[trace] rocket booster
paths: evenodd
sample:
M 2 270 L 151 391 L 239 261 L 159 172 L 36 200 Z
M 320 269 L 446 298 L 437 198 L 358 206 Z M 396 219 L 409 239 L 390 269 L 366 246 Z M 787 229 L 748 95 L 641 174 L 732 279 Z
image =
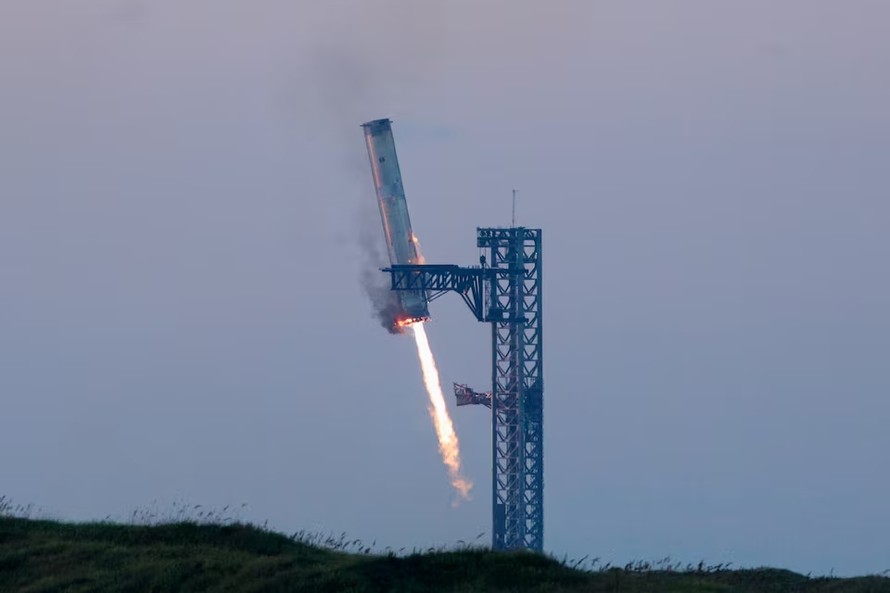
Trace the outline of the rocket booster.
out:
M 423 260 L 417 240 L 412 230 L 392 132 L 390 119 L 379 119 L 362 124 L 366 141 L 390 263 L 392 265 L 421 264 Z M 424 291 L 398 291 L 398 296 L 401 303 L 401 311 L 395 322 L 404 323 L 429 319 L 427 297 Z

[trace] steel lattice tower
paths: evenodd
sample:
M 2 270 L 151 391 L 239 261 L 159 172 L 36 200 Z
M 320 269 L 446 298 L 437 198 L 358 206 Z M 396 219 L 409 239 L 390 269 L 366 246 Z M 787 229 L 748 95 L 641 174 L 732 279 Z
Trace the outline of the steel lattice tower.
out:
M 493 465 L 492 478 L 493 548 L 498 549 L 526 548 L 540 551 L 543 547 L 543 456 L 542 421 L 543 403 L 541 289 L 541 230 L 514 227 L 507 229 L 478 229 L 477 246 L 488 250 L 490 303 L 488 318 L 492 327 L 492 389 L 491 393 Z
M 541 230 L 521 227 L 477 229 L 477 246 L 489 254 L 480 258 L 482 267 L 461 267 L 454 265 L 395 265 L 385 270 L 391 274 L 391 289 L 401 291 L 425 291 L 430 301 L 450 291 L 459 293 L 479 321 L 492 323 L 492 388 L 490 392 L 476 393 L 464 385 L 454 384 L 458 405 L 481 404 L 492 409 L 492 548 L 543 550 L 543 375 L 541 255 Z

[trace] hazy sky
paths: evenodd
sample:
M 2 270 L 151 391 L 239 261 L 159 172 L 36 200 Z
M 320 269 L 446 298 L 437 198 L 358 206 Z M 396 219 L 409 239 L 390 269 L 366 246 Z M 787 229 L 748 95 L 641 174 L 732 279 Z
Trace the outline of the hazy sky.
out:
M 357 278 L 367 262 L 357 237 L 380 230 L 360 122 L 392 116 L 414 228 L 432 262 L 475 263 L 475 227 L 509 223 L 511 187 L 519 188 L 518 222 L 544 229 L 545 327 L 545 548 L 561 556 L 723 562 L 845 574 L 890 570 L 890 274 L 890 40 L 890 4 L 883 0 L 689 1 L 561 1 L 1 0 L 0 23 L 0 493 L 67 519 L 125 517 L 134 509 L 185 502 L 213 507 L 248 503 L 242 516 L 282 531 L 329 530 L 396 548 L 454 543 L 490 530 L 490 433 L 486 409 L 453 409 L 475 498 L 457 507 L 437 452 L 412 340 L 388 335 L 374 320 Z M 489 333 L 454 296 L 434 302 L 429 334 L 446 387 L 454 380 L 485 388 L 489 380 Z

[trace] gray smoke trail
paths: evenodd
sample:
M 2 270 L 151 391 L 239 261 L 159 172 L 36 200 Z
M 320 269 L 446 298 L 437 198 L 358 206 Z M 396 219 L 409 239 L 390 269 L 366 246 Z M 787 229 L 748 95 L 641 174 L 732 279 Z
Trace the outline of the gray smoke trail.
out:
M 369 212 L 370 208 L 361 208 L 358 241 L 362 257 L 360 269 L 360 283 L 368 298 L 372 308 L 372 314 L 386 330 L 393 334 L 401 334 L 405 331 L 396 324 L 396 320 L 401 308 L 397 293 L 390 290 L 389 277 L 379 270 L 389 264 L 381 246 L 380 233 L 373 232 L 379 229 L 379 218 L 372 217 Z
M 440 56 L 446 54 L 450 37 L 446 18 L 448 4 L 442 0 L 419 5 L 411 0 L 381 0 L 372 4 L 357 0 L 350 0 L 346 9 L 331 12 L 331 18 L 324 25 L 326 41 L 313 47 L 304 55 L 287 102 L 304 106 L 298 117 L 306 124 L 301 130 L 324 146 L 338 162 L 342 175 L 339 181 L 348 183 L 347 193 L 358 196 L 355 238 L 359 249 L 359 282 L 369 301 L 375 318 L 391 333 L 404 333 L 394 322 L 401 308 L 397 295 L 389 290 L 389 277 L 378 270 L 389 264 L 384 247 L 372 178 L 360 124 L 373 119 L 395 116 L 428 81 L 435 78 Z

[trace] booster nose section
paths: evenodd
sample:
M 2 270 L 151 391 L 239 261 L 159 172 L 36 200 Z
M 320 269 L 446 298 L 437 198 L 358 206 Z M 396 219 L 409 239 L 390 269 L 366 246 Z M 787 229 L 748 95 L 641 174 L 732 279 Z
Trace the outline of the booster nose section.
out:
M 412 230 L 392 132 L 390 119 L 379 119 L 362 124 L 368 151 L 390 264 L 395 265 L 422 264 L 423 260 L 416 238 Z M 402 291 L 398 293 L 402 310 L 396 320 L 396 324 L 429 319 L 427 296 L 424 291 Z

